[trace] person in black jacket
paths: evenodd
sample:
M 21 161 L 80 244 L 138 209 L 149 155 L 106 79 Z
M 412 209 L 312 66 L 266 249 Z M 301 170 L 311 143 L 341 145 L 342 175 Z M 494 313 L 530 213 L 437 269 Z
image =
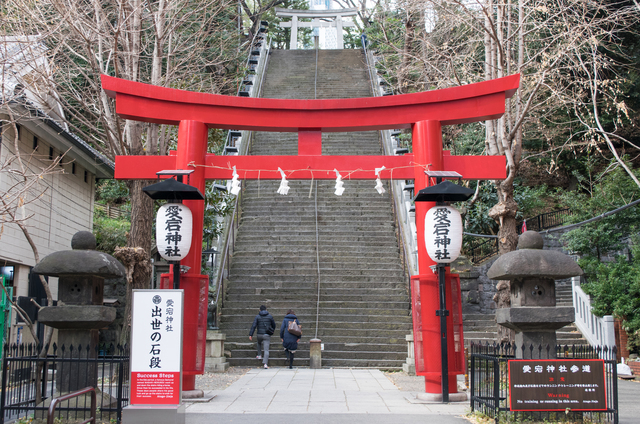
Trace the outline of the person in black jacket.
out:
M 274 320 L 267 310 L 266 305 L 261 305 L 259 313 L 254 320 L 250 330 L 249 337 L 251 341 L 255 330 L 257 330 L 256 346 L 257 350 L 257 359 L 262 361 L 266 370 L 268 367 L 270 336 L 275 330 L 276 325 Z
M 300 337 L 290 333 L 289 334 L 288 327 L 289 322 L 294 321 L 299 325 L 300 324 L 293 310 L 288 310 L 280 329 L 280 337 L 283 343 L 283 345 L 289 364 L 288 368 L 292 370 L 292 365 L 295 353 L 298 347 L 298 342 L 300 339 Z

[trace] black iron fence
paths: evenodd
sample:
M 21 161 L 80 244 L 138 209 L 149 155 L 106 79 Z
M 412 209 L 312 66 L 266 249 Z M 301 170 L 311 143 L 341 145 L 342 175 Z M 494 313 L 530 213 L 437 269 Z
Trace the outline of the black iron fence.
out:
M 471 260 L 473 264 L 477 264 L 481 262 L 485 259 L 498 254 L 499 251 L 498 238 L 480 238 L 478 239 L 474 239 L 468 243 L 463 248 L 463 253 Z
M 518 347 L 514 344 L 476 344 L 472 343 L 470 347 L 470 393 L 471 410 L 480 412 L 494 418 L 495 422 L 576 422 L 609 423 L 618 424 L 618 400 L 616 348 L 604 348 L 582 345 L 547 347 L 538 346 Z M 508 362 L 516 358 L 525 359 L 603 359 L 605 366 L 605 378 L 607 411 L 573 411 L 569 408 L 562 411 L 510 411 L 509 399 Z
M 499 253 L 498 237 L 488 237 L 486 238 L 474 239 L 464 245 L 463 250 L 464 254 L 475 264 L 482 262 L 485 259 L 495 255 Z M 542 214 L 526 219 L 526 226 L 528 231 L 541 231 L 563 225 L 571 215 L 571 209 L 563 209 Z M 522 234 L 523 221 L 521 221 L 516 224 L 517 233 Z
M 532 231 L 540 231 L 556 227 L 564 224 L 571 215 L 571 210 L 567 208 L 565 209 L 559 210 L 541 214 L 525 220 L 527 230 Z M 519 234 L 522 232 L 522 225 L 524 221 L 517 223 L 517 230 Z
M 2 365 L 2 391 L 0 395 L 0 423 L 24 417 L 32 417 L 46 420 L 48 409 L 52 399 L 83 387 L 95 387 L 97 393 L 98 423 L 121 423 L 122 409 L 129 404 L 129 347 L 109 345 L 99 346 L 92 351 L 89 347 L 63 346 L 52 345 L 46 357 L 39 358 L 40 347 L 35 345 L 14 345 L 5 347 Z M 91 417 L 91 402 L 89 397 L 78 397 L 73 400 L 62 403 L 56 407 L 56 417 L 64 422 Z

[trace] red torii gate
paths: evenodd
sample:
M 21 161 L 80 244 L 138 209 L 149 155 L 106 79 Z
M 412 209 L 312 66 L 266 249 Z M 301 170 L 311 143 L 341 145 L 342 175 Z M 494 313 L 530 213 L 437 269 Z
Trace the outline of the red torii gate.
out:
M 466 179 L 506 179 L 506 165 L 504 156 L 453 156 L 443 151 L 441 126 L 496 119 L 505 113 L 505 100 L 514 94 L 519 85 L 520 74 L 499 79 L 434 91 L 383 97 L 315 100 L 245 98 L 184 91 L 128 81 L 103 75 L 102 86 L 109 96 L 116 99 L 116 112 L 124 118 L 151 123 L 179 125 L 177 151 L 167 156 L 117 156 L 115 174 L 116 179 L 155 179 L 157 171 L 173 169 L 193 169 L 189 183 L 203 192 L 206 180 L 231 179 L 234 165 L 241 179 L 280 179 L 279 166 L 290 179 L 336 179 L 334 168 L 349 179 L 376 179 L 375 168 L 386 167 L 380 174 L 381 179 L 414 179 L 416 191 L 431 184 L 424 171 L 456 171 Z M 425 213 L 436 203 L 418 202 L 415 209 L 418 238 L 418 258 L 420 274 L 412 277 L 413 322 L 417 374 L 425 376 L 427 393 L 441 393 L 440 318 L 434 315 L 439 306 L 437 277 L 428 267 L 435 264 L 427 254 L 423 235 Z M 191 251 L 181 263 L 191 268 L 181 279 L 181 287 L 185 292 L 185 303 L 197 307 L 184 307 L 183 390 L 195 390 L 195 375 L 203 373 L 206 330 L 206 310 L 208 277 L 201 274 L 202 240 L 204 201 L 184 201 L 192 209 L 194 225 Z M 298 156 L 220 156 L 206 153 L 208 128 L 262 131 L 298 132 Z M 339 132 L 396 129 L 412 128 L 413 154 L 398 156 L 330 156 L 321 154 L 321 132 Z M 449 364 L 460 364 L 449 369 L 449 389 L 456 393 L 456 375 L 464 371 L 460 348 L 457 353 L 450 337 Z M 449 318 L 447 334 L 453 334 L 453 324 Z M 447 291 L 451 290 L 451 276 L 448 275 Z M 450 311 L 452 295 L 447 295 Z

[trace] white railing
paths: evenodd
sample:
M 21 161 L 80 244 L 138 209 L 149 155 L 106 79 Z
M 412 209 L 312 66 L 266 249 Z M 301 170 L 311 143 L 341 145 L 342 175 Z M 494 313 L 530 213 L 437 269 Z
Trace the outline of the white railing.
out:
M 598 317 L 591 312 L 590 296 L 585 293 L 580 286 L 580 277 L 573 277 L 572 282 L 573 296 L 575 312 L 575 322 L 576 326 L 587 340 L 593 346 L 604 346 L 611 347 L 615 346 L 615 338 L 614 321 L 613 316 L 609 315 Z
M 404 249 L 405 261 L 410 275 L 414 275 L 418 274 L 418 254 L 417 239 L 415 221 L 415 214 L 412 203 L 413 189 L 404 181 L 390 180 L 390 184 L 399 230 L 399 234 L 402 240 Z M 367 49 L 365 43 L 363 42 L 373 95 L 376 97 L 385 95 L 387 93 L 380 84 L 381 80 L 375 68 L 375 58 L 371 50 Z M 399 133 L 388 130 L 381 131 L 385 155 L 393 155 L 398 154 L 399 145 L 398 138 Z
M 261 91 L 269 53 L 271 40 L 267 38 L 266 33 L 257 33 L 250 47 L 249 57 L 247 63 L 248 72 L 245 76 L 238 91 L 238 96 L 249 97 L 259 97 Z M 234 156 L 247 154 L 251 131 L 238 131 L 232 130 L 228 132 L 224 150 L 224 154 Z M 259 51 L 258 55 L 253 53 Z M 259 48 L 254 47 L 259 44 Z M 230 185 L 230 180 L 226 183 Z
M 231 256 L 233 252 L 237 227 L 239 222 L 238 196 L 234 201 L 233 212 L 226 216 L 217 218 L 221 223 L 222 231 L 214 245 L 218 253 L 215 257 L 213 266 L 214 270 L 212 281 L 216 288 L 215 301 L 218 305 L 218 313 L 222 305 L 223 283 L 229 272 Z M 247 86 L 244 82 L 250 80 L 247 91 L 249 97 L 260 97 L 270 49 L 271 37 L 267 37 L 265 33 L 258 33 L 250 45 L 250 59 L 252 55 L 256 42 L 260 43 L 258 63 L 253 68 L 250 75 L 245 77 L 243 83 L 238 92 L 238 96 Z M 223 155 L 248 155 L 252 131 L 241 131 L 229 130 Z M 221 186 L 226 188 L 230 192 L 231 180 L 227 180 Z

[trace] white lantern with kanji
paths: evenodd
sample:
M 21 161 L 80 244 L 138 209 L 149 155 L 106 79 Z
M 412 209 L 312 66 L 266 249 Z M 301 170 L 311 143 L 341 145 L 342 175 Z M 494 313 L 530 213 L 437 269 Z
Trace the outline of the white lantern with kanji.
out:
M 162 258 L 168 261 L 179 261 L 185 258 L 189 252 L 191 246 L 193 225 L 192 212 L 188 207 L 180 203 L 167 203 L 159 208 L 156 219 L 156 240 L 158 251 Z
M 460 254 L 462 243 L 462 221 L 460 213 L 454 208 L 449 206 L 435 206 L 428 211 L 425 217 L 425 243 L 428 255 L 435 263 L 450 263 L 457 259 Z

